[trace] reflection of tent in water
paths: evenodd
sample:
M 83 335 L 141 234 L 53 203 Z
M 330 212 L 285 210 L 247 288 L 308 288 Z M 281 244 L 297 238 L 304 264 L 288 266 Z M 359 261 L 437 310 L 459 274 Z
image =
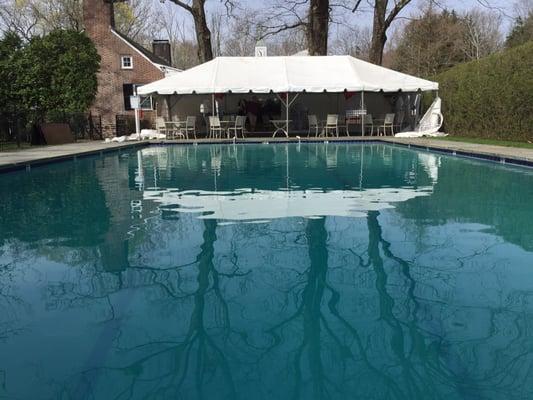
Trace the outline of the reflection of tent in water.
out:
M 432 190 L 430 186 L 415 189 L 401 188 L 368 189 L 363 191 L 345 190 L 334 190 L 326 192 L 320 190 L 260 191 L 242 190 L 233 192 L 177 191 L 171 189 L 161 190 L 148 190 L 144 192 L 144 199 L 158 202 L 168 210 L 203 213 L 202 218 L 212 218 L 230 220 L 260 220 L 293 217 L 336 216 L 355 217 L 364 217 L 368 211 L 375 211 L 394 207 L 394 203 L 406 201 L 415 197 L 431 195 Z
M 376 211 L 394 207 L 394 203 L 403 202 L 416 197 L 431 195 L 433 186 L 405 187 L 394 188 L 390 187 L 363 188 L 363 175 L 364 151 L 361 147 L 357 189 L 335 189 L 311 188 L 303 189 L 291 187 L 291 179 L 289 147 L 285 145 L 284 176 L 279 182 L 283 181 L 285 188 L 276 190 L 257 188 L 237 188 L 230 190 L 219 190 L 217 179 L 222 167 L 220 148 L 213 148 L 209 151 L 217 150 L 210 157 L 213 183 L 211 189 L 183 190 L 167 187 L 162 189 L 155 180 L 154 187 L 143 191 L 143 199 L 160 204 L 167 211 L 203 213 L 201 218 L 212 218 L 228 220 L 241 220 L 256 221 L 290 217 L 338 216 L 353 217 L 364 217 L 368 211 Z M 438 166 L 433 155 L 420 154 L 419 160 L 430 177 L 432 184 L 436 182 L 438 175 Z M 333 147 L 331 152 L 326 152 L 324 159 L 328 167 L 337 165 L 337 147 Z M 139 175 L 143 169 L 139 166 Z

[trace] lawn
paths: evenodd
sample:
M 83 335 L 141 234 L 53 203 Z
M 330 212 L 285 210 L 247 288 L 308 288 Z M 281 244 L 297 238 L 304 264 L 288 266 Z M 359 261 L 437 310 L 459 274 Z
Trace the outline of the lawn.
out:
M 18 147 L 16 143 L 12 142 L 0 142 L 0 152 L 7 151 L 13 151 L 26 149 L 32 146 L 30 144 L 26 142 L 22 142 L 20 143 L 20 147 Z
M 474 138 L 467 137 L 447 136 L 448 137 L 443 137 L 437 138 L 440 140 L 462 142 L 479 144 L 494 145 L 503 146 L 507 147 L 528 148 L 533 148 L 533 142 L 521 142 L 501 140 L 494 139 Z

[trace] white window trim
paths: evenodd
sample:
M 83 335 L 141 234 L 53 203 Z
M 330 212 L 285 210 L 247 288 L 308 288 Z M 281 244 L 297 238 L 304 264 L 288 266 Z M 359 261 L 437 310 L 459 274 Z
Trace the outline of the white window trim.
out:
M 133 69 L 133 57 L 130 55 L 121 55 L 120 57 L 121 69 L 124 69 L 129 70 Z M 130 65 L 128 66 L 127 67 L 124 63 L 125 58 L 129 58 L 130 62 Z
M 139 95 L 140 99 L 140 105 L 141 105 L 140 109 L 144 111 L 152 111 L 154 108 L 153 96 L 143 96 Z M 145 84 L 133 84 L 134 94 L 137 95 L 137 89 L 143 86 Z

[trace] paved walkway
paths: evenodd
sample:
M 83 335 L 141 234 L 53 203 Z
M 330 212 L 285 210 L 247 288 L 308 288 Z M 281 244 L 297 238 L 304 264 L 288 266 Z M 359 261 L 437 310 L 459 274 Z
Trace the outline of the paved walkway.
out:
M 37 147 L 16 151 L 0 152 L 0 171 L 10 170 L 38 164 L 113 151 L 152 144 L 181 143 L 185 144 L 202 143 L 212 143 L 213 139 L 197 139 L 199 140 L 150 141 L 118 143 L 105 143 L 100 141 L 75 143 L 62 145 Z M 422 138 L 403 139 L 388 137 L 370 137 L 350 137 L 328 138 L 328 142 L 345 141 L 367 141 L 372 140 L 444 151 L 473 156 L 482 156 L 499 161 L 510 161 L 514 160 L 533 165 L 533 149 L 519 148 L 459 142 Z M 238 139 L 237 143 L 266 142 L 272 143 L 279 142 L 291 142 L 324 141 L 324 138 L 305 137 L 299 138 L 278 138 L 265 137 L 263 138 L 254 138 Z M 233 143 L 233 140 L 223 139 L 216 142 L 227 143 Z
M 423 147 L 427 147 L 431 149 L 442 150 L 453 152 L 462 153 L 466 155 L 479 155 L 503 159 L 518 160 L 533 163 L 533 148 L 521 148 L 501 146 L 460 142 L 426 138 L 380 138 L 380 140 L 408 145 Z
M 142 145 L 147 145 L 148 143 L 131 142 L 125 143 L 105 143 L 101 141 L 93 141 L 91 142 L 81 142 L 61 145 L 45 146 L 37 146 L 26 149 L 4 152 L 0 152 L 0 171 L 8 169 L 9 170 L 39 164 L 96 154 L 130 148 Z

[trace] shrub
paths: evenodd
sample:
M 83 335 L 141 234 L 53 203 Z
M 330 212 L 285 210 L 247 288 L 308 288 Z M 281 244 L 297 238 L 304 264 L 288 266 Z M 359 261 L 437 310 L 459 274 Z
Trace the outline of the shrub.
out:
M 443 113 L 445 117 L 445 131 L 453 135 L 525 141 L 533 139 L 533 41 L 512 49 L 475 61 L 459 65 L 439 75 L 435 79 L 440 83 L 440 95 L 443 100 Z
M 97 91 L 97 79 L 96 75 L 99 68 L 100 58 L 93 43 L 84 33 L 66 30 L 56 30 L 43 37 L 34 37 L 22 51 L 18 64 L 13 66 L 18 71 L 17 87 L 23 107 L 32 113 L 35 120 L 55 118 L 62 113 L 68 114 L 73 113 L 85 112 L 93 101 Z

